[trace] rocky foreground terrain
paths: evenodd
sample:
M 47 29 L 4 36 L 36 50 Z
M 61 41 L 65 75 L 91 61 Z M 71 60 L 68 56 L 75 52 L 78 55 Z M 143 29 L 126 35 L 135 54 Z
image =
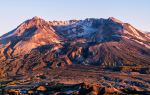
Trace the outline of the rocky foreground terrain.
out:
M 12 78 L 4 79 L 3 80 L 2 85 L 4 86 L 5 92 L 9 93 L 11 95 L 10 92 L 12 92 L 12 90 L 19 91 L 23 90 L 29 92 L 29 91 L 33 91 L 34 94 L 30 94 L 28 93 L 28 95 L 40 95 L 35 93 L 39 92 L 45 95 L 129 95 L 127 94 L 134 95 L 132 94 L 141 95 L 149 95 L 150 93 L 150 76 L 147 75 L 149 74 L 142 74 L 135 72 L 128 73 L 120 72 L 116 72 L 109 70 L 105 71 L 107 70 L 100 69 L 96 66 L 88 66 L 77 64 L 79 65 L 72 65 L 54 69 L 46 70 L 44 69 L 40 71 L 36 71 L 33 75 L 27 75 L 23 77 L 21 76 L 17 76 Z M 43 91 L 41 91 L 37 90 L 38 86 L 43 86 L 47 89 Z M 19 94 L 22 95 L 24 94 Z
M 107 19 L 100 19 L 90 18 L 83 20 L 57 21 L 46 21 L 38 17 L 33 18 L 28 20 L 19 25 L 17 28 L 5 34 L 0 37 L 0 74 L 2 87 L 8 87 L 14 85 L 29 85 L 38 84 L 42 82 L 47 83 L 52 82 L 56 83 L 60 83 L 64 85 L 72 84 L 74 85 L 79 84 L 76 90 L 80 93 L 79 88 L 82 88 L 81 82 L 88 88 L 87 85 L 97 85 L 98 89 L 104 87 L 107 89 L 115 91 L 115 93 L 124 94 L 134 91 L 150 91 L 150 76 L 149 78 L 150 70 L 150 35 L 135 28 L 128 23 L 121 22 L 115 18 L 111 17 Z M 126 92 L 122 90 L 128 90 Z M 59 92 L 65 92 L 64 90 Z M 92 95 L 98 95 L 97 93 Z M 69 90 L 72 91 L 72 89 Z

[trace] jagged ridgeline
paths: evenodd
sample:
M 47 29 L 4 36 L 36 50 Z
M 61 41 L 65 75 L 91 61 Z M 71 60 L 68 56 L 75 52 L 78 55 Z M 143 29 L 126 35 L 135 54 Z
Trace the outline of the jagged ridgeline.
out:
M 131 25 L 127 23 L 122 22 L 112 17 L 107 19 L 100 19 L 90 18 L 83 20 L 58 21 L 46 21 L 38 17 L 33 18 L 28 20 L 19 25 L 17 28 L 7 33 L 0 37 L 0 71 L 1 76 L 11 76 L 19 74 L 23 75 L 32 72 L 43 69 L 52 68 L 64 67 L 66 65 L 76 64 L 91 65 L 107 68 L 116 68 L 124 66 L 129 67 L 149 67 L 150 63 L 150 38 L 149 34 L 141 31 L 135 28 Z

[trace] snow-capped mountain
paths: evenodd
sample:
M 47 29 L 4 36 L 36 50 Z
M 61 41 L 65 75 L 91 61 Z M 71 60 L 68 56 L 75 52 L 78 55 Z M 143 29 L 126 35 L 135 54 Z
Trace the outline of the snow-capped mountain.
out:
M 15 29 L 8 33 L 0 37 L 0 60 L 1 66 L 0 71 L 4 74 L 10 75 L 23 74 L 30 72 L 28 71 L 34 72 L 33 71 L 38 69 L 42 69 L 46 67 L 51 68 L 73 64 L 77 64 L 94 65 L 110 67 L 127 66 L 134 66 L 141 65 L 150 66 L 150 38 L 149 34 L 142 32 L 131 25 L 127 23 L 123 23 L 115 18 L 111 17 L 107 19 L 100 19 L 90 18 L 83 20 L 58 21 L 46 21 L 38 17 L 35 17 L 31 19 L 24 22 Z

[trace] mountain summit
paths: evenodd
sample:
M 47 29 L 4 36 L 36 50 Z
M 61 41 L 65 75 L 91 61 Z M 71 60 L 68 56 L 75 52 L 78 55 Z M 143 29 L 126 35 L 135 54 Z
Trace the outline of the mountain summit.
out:
M 50 44 L 55 43 L 59 43 L 59 41 L 60 37 L 55 33 L 55 31 L 49 23 L 49 22 L 46 21 L 38 17 L 34 17 L 31 19 L 26 21 L 17 27 L 17 28 L 10 32 L 2 36 L 0 40 L 2 44 L 0 45 L 6 46 L 3 53 L 4 53 L 5 57 L 10 58 L 12 57 L 10 56 L 16 56 L 24 54 L 29 53 L 32 49 L 42 45 Z M 9 50 L 11 53 L 12 54 L 8 54 Z
M 99 18 L 101 19 L 90 18 L 83 20 L 58 21 L 46 21 L 38 17 L 34 17 L 26 21 L 21 24 L 15 29 L 8 33 L 7 33 L 0 37 L 0 60 L 1 66 L 0 70 L 2 75 L 9 75 L 26 74 L 30 72 L 34 72 L 36 70 L 40 70 L 46 68 L 54 68 L 63 66 L 67 65 L 76 64 L 93 65 L 107 67 L 133 66 L 142 66 L 140 65 L 149 66 L 150 64 L 150 38 L 149 34 L 142 32 L 135 28 L 131 25 L 127 23 L 124 23 L 117 19 L 112 17 L 105 19 Z

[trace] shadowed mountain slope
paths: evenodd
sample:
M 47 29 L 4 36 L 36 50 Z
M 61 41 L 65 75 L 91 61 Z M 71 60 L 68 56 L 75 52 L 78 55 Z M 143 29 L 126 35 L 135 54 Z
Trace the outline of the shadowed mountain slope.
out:
M 40 70 L 50 68 L 62 67 L 66 65 L 76 64 L 93 65 L 105 67 L 109 67 L 132 66 L 150 66 L 150 38 L 149 34 L 142 32 L 135 28 L 131 25 L 127 23 L 123 23 L 115 18 L 111 17 L 107 19 L 100 19 L 90 18 L 83 20 L 58 21 L 46 21 L 38 17 L 35 17 L 26 21 L 10 32 L 0 37 L 0 62 L 1 68 L 0 66 L 1 75 L 4 76 L 11 75 L 11 76 L 19 74 L 26 74 L 30 72 L 34 72 L 36 70 Z

